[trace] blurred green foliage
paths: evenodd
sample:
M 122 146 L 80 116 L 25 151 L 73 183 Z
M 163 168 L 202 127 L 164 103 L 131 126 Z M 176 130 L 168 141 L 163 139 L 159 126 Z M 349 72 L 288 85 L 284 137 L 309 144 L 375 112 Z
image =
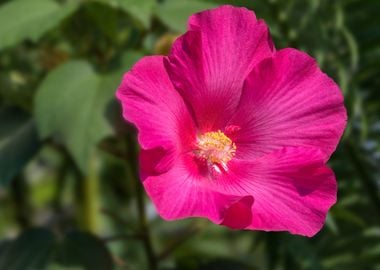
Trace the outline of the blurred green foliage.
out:
M 273 270 L 314 269 L 356 269 L 373 270 L 380 269 L 380 19 L 380 1 L 376 0 L 254 0 L 15 0 L 0 0 L 0 270 L 44 269 L 67 270 L 147 269 L 159 264 L 159 269 L 264 269 Z M 329 215 L 324 229 L 312 239 L 281 233 L 234 231 L 194 219 L 166 223 L 159 218 L 135 181 L 134 129 L 123 122 L 114 92 L 123 75 L 142 55 L 166 53 L 173 39 L 185 29 L 189 14 L 221 4 L 232 4 L 252 9 L 269 24 L 277 48 L 296 47 L 316 57 L 323 70 L 338 82 L 344 94 L 349 116 L 349 122 L 344 137 L 330 163 L 336 173 L 339 185 L 339 198 Z

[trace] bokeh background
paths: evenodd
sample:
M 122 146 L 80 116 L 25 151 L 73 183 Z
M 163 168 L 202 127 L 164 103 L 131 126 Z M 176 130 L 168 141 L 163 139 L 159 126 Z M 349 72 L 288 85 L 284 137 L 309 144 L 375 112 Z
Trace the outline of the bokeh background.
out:
M 0 270 L 82 269 L 91 270 L 126 269 L 266 269 L 270 270 L 319 269 L 346 269 L 373 270 L 380 269 L 380 9 L 380 0 L 229 0 L 71 0 L 0 0 Z M 169 222 L 162 221 L 136 181 L 136 150 L 134 129 L 121 121 L 119 104 L 114 100 L 114 93 L 122 75 L 143 55 L 167 53 L 173 40 L 186 29 L 189 14 L 226 3 L 249 7 L 268 23 L 277 48 L 294 47 L 305 51 L 315 57 L 324 71 L 334 78 L 343 91 L 349 116 L 348 125 L 340 145 L 329 163 L 336 173 L 339 185 L 338 203 L 331 209 L 323 230 L 311 239 L 288 234 L 230 230 L 198 219 Z

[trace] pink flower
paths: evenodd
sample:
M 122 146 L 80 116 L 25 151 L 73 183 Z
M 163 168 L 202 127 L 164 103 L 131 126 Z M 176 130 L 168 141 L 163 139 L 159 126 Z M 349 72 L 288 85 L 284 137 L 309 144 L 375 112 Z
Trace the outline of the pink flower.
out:
M 336 201 L 337 186 L 334 174 L 325 164 L 337 145 L 346 124 L 346 113 L 341 92 L 333 80 L 321 71 L 314 60 L 304 52 L 289 48 L 276 51 L 271 40 L 268 28 L 262 20 L 257 20 L 254 13 L 244 8 L 223 6 L 196 14 L 189 19 L 188 31 L 175 42 L 169 56 L 149 56 L 142 59 L 125 75 L 116 95 L 122 104 L 124 118 L 138 128 L 138 140 L 141 147 L 140 166 L 143 185 L 162 218 L 169 220 L 191 217 L 205 217 L 213 222 L 233 228 L 272 231 L 284 231 L 307 236 L 315 235 L 322 227 L 328 210 Z

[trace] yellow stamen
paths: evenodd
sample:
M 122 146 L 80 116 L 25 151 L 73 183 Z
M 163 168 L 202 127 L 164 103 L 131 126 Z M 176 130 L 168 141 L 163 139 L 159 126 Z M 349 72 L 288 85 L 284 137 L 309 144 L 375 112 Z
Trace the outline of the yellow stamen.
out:
M 231 139 L 226 136 L 222 131 L 219 130 L 215 132 L 208 132 L 198 137 L 196 153 L 198 157 L 205 160 L 210 165 L 220 165 L 222 168 L 226 169 L 227 162 L 231 160 L 235 156 L 236 150 L 236 146 Z

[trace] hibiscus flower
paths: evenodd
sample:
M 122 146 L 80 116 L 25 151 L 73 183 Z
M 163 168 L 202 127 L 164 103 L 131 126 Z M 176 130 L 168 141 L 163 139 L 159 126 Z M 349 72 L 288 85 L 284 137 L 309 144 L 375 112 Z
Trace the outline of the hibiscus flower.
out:
M 140 169 L 142 183 L 161 217 L 170 220 L 192 217 L 204 217 L 215 223 L 238 229 L 273 231 L 288 231 L 294 234 L 309 236 L 316 234 L 323 226 L 328 209 L 336 202 L 337 186 L 334 173 L 326 164 L 337 145 L 346 124 L 346 113 L 341 92 L 335 82 L 320 70 L 315 60 L 303 52 L 289 48 L 276 51 L 265 22 L 257 19 L 254 13 L 248 9 L 229 6 L 222 6 L 216 9 L 200 12 L 190 17 L 187 32 L 176 40 L 168 56 L 150 56 L 142 58 L 125 76 L 116 94 L 122 105 L 124 118 L 137 127 L 140 147 Z

